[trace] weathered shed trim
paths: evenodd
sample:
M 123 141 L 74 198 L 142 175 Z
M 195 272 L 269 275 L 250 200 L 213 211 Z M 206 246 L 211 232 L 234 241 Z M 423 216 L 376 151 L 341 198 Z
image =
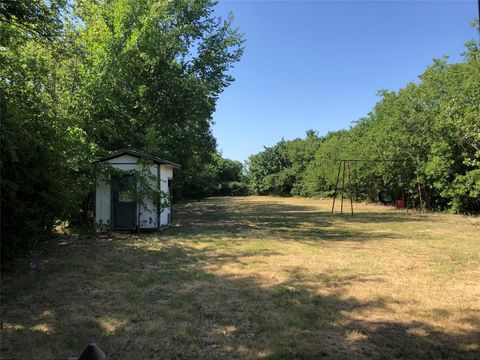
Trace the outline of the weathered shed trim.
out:
M 162 159 L 156 156 L 150 155 L 145 155 L 135 151 L 127 149 L 122 149 L 114 153 L 103 157 L 97 161 L 101 162 L 113 159 L 119 157 L 123 155 L 130 155 L 139 158 L 145 158 L 150 160 L 157 164 L 162 164 L 169 165 L 173 167 L 178 169 L 182 167 L 180 165 L 167 160 Z
M 160 200 L 157 200 L 157 229 L 160 229 L 161 227 L 161 213 L 160 209 L 161 203 L 160 205 Z M 160 168 L 160 164 L 157 164 L 157 189 L 160 190 L 161 188 Z

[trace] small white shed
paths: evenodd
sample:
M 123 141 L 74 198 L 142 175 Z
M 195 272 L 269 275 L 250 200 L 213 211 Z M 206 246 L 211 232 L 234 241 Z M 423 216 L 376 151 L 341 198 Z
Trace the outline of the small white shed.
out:
M 150 155 L 146 156 L 134 151 L 126 149 L 122 149 L 117 152 L 99 159 L 100 163 L 107 163 L 114 168 L 121 170 L 119 173 L 106 179 L 97 179 L 95 198 L 95 211 L 94 215 L 95 223 L 116 230 L 152 230 L 159 229 L 170 224 L 171 216 L 171 203 L 161 211 L 162 206 L 154 198 L 146 198 L 140 202 L 131 197 L 127 190 L 128 186 L 136 186 L 132 171 L 150 171 L 152 184 L 171 198 L 172 190 L 173 168 L 181 168 L 178 164 Z

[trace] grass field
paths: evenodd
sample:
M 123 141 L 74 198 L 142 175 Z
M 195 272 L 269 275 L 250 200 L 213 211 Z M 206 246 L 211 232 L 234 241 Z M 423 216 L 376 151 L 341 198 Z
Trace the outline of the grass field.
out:
M 39 271 L 31 271 L 26 260 L 2 278 L 2 304 L 1 357 L 5 359 L 62 359 L 76 355 L 89 342 L 97 342 L 110 359 L 202 358 L 207 359 L 242 358 L 300 359 L 311 358 L 352 359 L 373 358 L 480 359 L 480 219 L 453 215 L 412 213 L 380 206 L 357 204 L 355 216 L 329 214 L 330 201 L 292 198 L 246 197 L 242 198 L 214 198 L 178 206 L 173 227 L 160 234 L 120 234 L 98 238 L 60 238 L 45 246 L 38 256 Z

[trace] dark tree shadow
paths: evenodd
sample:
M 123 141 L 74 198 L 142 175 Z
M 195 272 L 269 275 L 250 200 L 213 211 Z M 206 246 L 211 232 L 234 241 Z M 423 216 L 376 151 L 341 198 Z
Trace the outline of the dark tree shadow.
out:
M 229 235 L 233 240 L 237 237 L 244 237 L 247 233 L 249 238 L 278 237 L 287 240 L 293 240 L 311 243 L 326 241 L 359 241 L 380 240 L 396 238 L 397 234 L 389 232 L 376 233 L 354 230 L 348 225 L 358 223 L 398 223 L 419 222 L 423 220 L 419 214 L 403 211 L 369 212 L 358 212 L 353 216 L 346 214 L 332 214 L 328 211 L 322 211 L 313 206 L 293 205 L 278 203 L 261 203 L 245 200 L 236 203 L 233 209 L 231 201 L 216 198 L 178 208 L 175 218 L 181 219 L 179 223 L 181 234 L 187 234 L 193 231 L 200 236 L 207 234 L 213 238 Z
M 257 227 L 276 233 L 270 219 L 282 214 L 293 229 L 300 228 L 306 220 L 321 228 L 330 226 L 332 220 L 308 207 L 271 205 L 262 207 L 256 214 L 248 203 L 237 212 L 246 214 L 239 220 L 227 209 L 215 210 L 216 205 L 181 210 L 177 218 L 181 225 L 162 234 L 116 235 L 112 238 L 79 240 L 65 246 L 51 244 L 48 248 L 48 263 L 43 262 L 40 271 L 33 273 L 21 267 L 2 282 L 2 358 L 9 359 L 40 358 L 64 359 L 78 354 L 88 342 L 97 342 L 110 359 L 240 359 L 257 358 L 280 359 L 479 359 L 480 319 L 474 315 L 467 319 L 474 330 L 468 332 L 446 333 L 421 322 L 380 321 L 364 317 L 360 321 L 355 314 L 386 310 L 397 301 L 391 298 L 379 297 L 364 301 L 345 296 L 345 287 L 353 283 L 377 282 L 382 280 L 358 275 L 341 276 L 327 273 L 316 274 L 312 280 L 335 291 L 322 295 L 310 288 L 300 268 L 290 268 L 289 279 L 280 284 L 267 286 L 254 276 L 221 275 L 211 269 L 240 261 L 235 254 L 217 254 L 207 248 L 179 245 L 178 241 L 199 232 L 212 236 L 239 235 L 243 231 L 258 232 Z M 309 241 L 311 234 L 302 232 L 297 235 L 288 235 L 287 239 Z M 264 256 L 275 255 L 274 251 L 260 250 Z M 149 241 L 162 246 L 149 248 Z M 337 239 L 320 236 L 330 242 Z

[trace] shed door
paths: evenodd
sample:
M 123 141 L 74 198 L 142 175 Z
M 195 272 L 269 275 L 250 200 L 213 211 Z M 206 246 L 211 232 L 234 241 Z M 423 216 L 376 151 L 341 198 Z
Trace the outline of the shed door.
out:
M 135 227 L 136 209 L 136 202 L 132 194 L 132 190 L 135 186 L 135 181 L 133 176 L 129 175 L 123 175 L 123 176 L 112 178 L 112 187 L 113 227 L 117 229 L 132 229 Z

